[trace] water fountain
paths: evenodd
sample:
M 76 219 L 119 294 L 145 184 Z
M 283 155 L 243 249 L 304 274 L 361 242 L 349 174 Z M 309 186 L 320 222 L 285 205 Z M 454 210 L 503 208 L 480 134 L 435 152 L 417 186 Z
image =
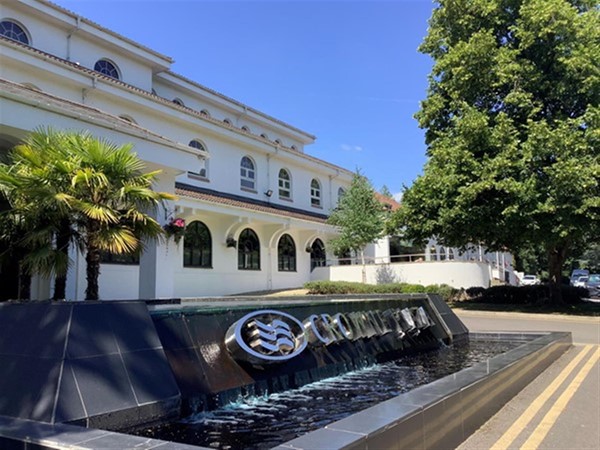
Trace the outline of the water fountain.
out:
M 470 333 L 439 297 L 431 295 L 393 295 L 389 296 L 328 298 L 320 297 L 267 299 L 263 298 L 193 299 L 156 302 L 50 303 L 0 305 L 0 367 L 6 368 L 0 382 L 0 447 L 15 448 L 27 441 L 48 449 L 59 443 L 95 449 L 110 442 L 126 447 L 202 448 L 198 444 L 231 448 L 377 448 L 392 445 L 410 448 L 451 447 L 457 445 L 570 346 L 571 336 L 564 333 L 481 335 Z M 442 360 L 471 358 L 463 350 L 470 341 L 481 357 L 465 369 L 432 375 L 425 368 Z M 285 429 L 278 436 L 263 433 L 265 427 L 248 428 L 248 423 L 279 422 L 302 412 L 310 427 Z M 253 437 L 252 442 L 225 438 L 223 434 L 245 433 Z M 487 350 L 497 345 L 505 352 L 491 358 Z M 212 441 L 195 439 L 193 434 L 218 435 Z M 404 374 L 403 382 L 395 385 L 390 381 L 399 378 L 399 371 Z M 26 334 L 22 332 L 32 322 L 39 325 Z M 268 413 L 269 408 L 280 410 L 279 416 Z M 254 404 L 251 417 L 247 407 L 248 401 Z M 206 428 L 209 422 L 225 425 Z M 389 389 L 378 388 L 383 381 Z

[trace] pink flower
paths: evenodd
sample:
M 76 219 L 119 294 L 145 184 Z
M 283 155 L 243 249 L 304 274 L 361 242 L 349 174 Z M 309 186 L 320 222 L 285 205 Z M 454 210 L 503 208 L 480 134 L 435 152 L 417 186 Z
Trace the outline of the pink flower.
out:
M 180 218 L 177 218 L 172 220 L 172 225 L 179 228 L 184 228 L 185 226 L 185 220 Z

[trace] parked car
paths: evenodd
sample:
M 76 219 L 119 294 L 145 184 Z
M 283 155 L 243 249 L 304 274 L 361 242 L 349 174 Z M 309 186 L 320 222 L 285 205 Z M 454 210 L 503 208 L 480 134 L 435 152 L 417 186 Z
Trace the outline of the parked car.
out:
M 540 284 L 540 280 L 534 275 L 524 275 L 522 279 L 521 280 L 521 285 L 535 285 Z
M 587 282 L 589 278 L 588 276 L 581 276 L 575 280 L 572 284 L 575 287 L 585 287 Z
M 590 297 L 595 298 L 600 298 L 600 274 L 590 274 L 585 285 L 585 286 L 588 290 L 589 294 Z
M 585 269 L 574 269 L 571 274 L 570 281 L 571 285 L 576 285 L 574 284 L 580 277 L 585 276 L 589 276 L 589 270 Z

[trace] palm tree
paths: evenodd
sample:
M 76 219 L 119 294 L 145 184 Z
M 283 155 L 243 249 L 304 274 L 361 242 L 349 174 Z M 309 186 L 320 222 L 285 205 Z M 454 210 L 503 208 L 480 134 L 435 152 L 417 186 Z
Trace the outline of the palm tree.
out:
M 75 242 L 85 252 L 87 285 L 86 300 L 98 300 L 98 281 L 102 251 L 120 254 L 140 251 L 144 240 L 162 236 L 164 230 L 152 215 L 163 201 L 176 199 L 171 194 L 158 192 L 151 189 L 158 172 L 143 173 L 144 163 L 131 151 L 132 145 L 128 144 L 120 146 L 94 137 L 86 132 L 58 132 L 50 129 L 35 131 L 24 145 L 17 147 L 13 153 L 14 166 L 10 174 L 3 176 L 8 170 L 0 170 L 0 185 L 11 187 L 3 190 L 13 207 L 23 212 L 33 226 L 28 237 L 37 251 L 30 254 L 31 267 L 42 271 L 53 265 L 62 269 L 56 256 L 49 258 L 48 243 L 53 242 L 55 253 L 66 253 L 70 242 Z
M 71 189 L 63 196 L 63 200 L 73 211 L 86 255 L 86 272 L 87 280 L 86 299 L 93 300 L 98 299 L 98 280 L 100 265 L 101 252 L 105 251 L 119 254 L 139 251 L 144 240 L 163 236 L 163 228 L 150 214 L 164 201 L 176 199 L 173 195 L 152 190 L 151 187 L 160 171 L 143 173 L 144 163 L 131 151 L 132 145 L 128 144 L 119 146 L 104 140 L 97 139 L 86 133 L 67 135 L 67 150 L 74 162 L 71 183 Z
M 69 181 L 64 170 L 56 170 L 61 167 L 56 163 L 66 159 L 62 144 L 65 135 L 58 132 L 39 130 L 29 135 L 24 144 L 16 147 L 9 155 L 10 164 L 0 164 L 0 190 L 8 202 L 9 208 L 2 212 L 1 221 L 4 232 L 0 238 L 5 242 L 13 255 L 19 255 L 20 275 L 26 281 L 34 272 L 49 276 L 55 274 L 54 299 L 65 299 L 66 278 L 69 262 L 68 252 L 69 246 L 76 236 L 76 231 L 72 228 L 68 209 L 55 196 L 69 187 Z

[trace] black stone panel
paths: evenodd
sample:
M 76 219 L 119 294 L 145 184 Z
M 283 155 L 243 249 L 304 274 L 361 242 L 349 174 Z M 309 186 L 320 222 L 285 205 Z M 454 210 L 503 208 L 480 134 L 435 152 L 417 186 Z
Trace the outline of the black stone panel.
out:
M 165 349 L 165 353 L 177 381 L 177 383 L 183 397 L 187 398 L 192 397 L 200 392 L 210 392 L 210 387 L 207 383 L 203 372 L 195 349 L 190 347 L 181 349 Z
M 0 305 L 0 415 L 51 422 L 88 422 L 91 417 L 98 421 L 101 417 L 110 415 L 114 423 L 133 417 L 128 425 L 137 425 L 148 420 L 156 420 L 156 410 L 168 415 L 179 409 L 179 391 L 144 302 L 125 302 L 105 303 L 99 302 L 71 303 L 41 302 L 35 303 Z M 139 408 L 139 403 L 151 408 Z
M 109 316 L 109 322 L 114 334 L 118 341 L 118 346 L 121 353 L 150 349 L 161 348 L 161 343 L 158 337 L 153 323 L 148 313 L 146 305 L 141 302 L 131 303 L 133 302 L 114 302 L 104 306 Z
M 69 334 L 69 341 L 67 345 L 67 354 L 68 358 L 72 359 L 102 355 L 117 354 L 119 350 L 115 338 L 112 327 L 109 325 L 111 321 L 109 304 L 96 303 L 84 304 L 75 305 L 72 316 L 71 326 Z
M 162 349 L 147 349 L 123 354 L 123 360 L 139 405 L 155 401 L 158 398 L 165 399 L 179 395 L 176 382 L 170 367 L 165 363 L 166 357 Z
M 157 316 L 153 318 L 156 330 L 164 349 L 172 349 L 189 348 L 194 346 L 194 343 L 191 338 L 186 324 L 182 315 L 172 315 L 168 316 Z
M 55 308 L 51 303 L 41 302 L 40 303 L 0 305 L 0 354 L 42 357 L 62 357 L 66 326 L 65 315 L 68 319 L 69 308 Z
M 57 403 L 54 420 L 57 423 L 83 419 L 87 417 L 75 381 L 72 364 L 70 361 L 65 361 L 58 393 L 59 399 Z
M 61 361 L 48 359 L 37 359 L 26 356 L 7 355 L 0 355 L 0 415 L 15 417 L 22 417 L 34 418 L 38 420 L 51 421 L 54 390 L 57 383 Z
M 3 450 L 25 450 L 27 444 L 24 442 L 16 440 L 3 437 L 0 437 L 0 448 Z
M 79 387 L 88 416 L 109 413 L 137 405 L 129 379 L 120 355 L 115 355 L 104 355 L 78 359 L 71 361 L 74 369 L 75 378 Z

